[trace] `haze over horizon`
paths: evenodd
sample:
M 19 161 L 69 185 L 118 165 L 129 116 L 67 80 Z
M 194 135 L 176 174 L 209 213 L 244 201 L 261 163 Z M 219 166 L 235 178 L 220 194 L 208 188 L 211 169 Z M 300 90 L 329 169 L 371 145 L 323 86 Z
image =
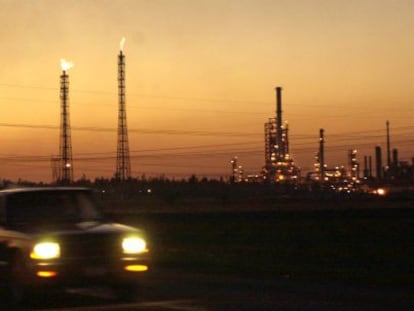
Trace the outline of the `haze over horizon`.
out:
M 235 0 L 221 1 L 183 0 L 59 1 L 55 0 L 23 1 L 0 0 L 0 36 L 3 47 L 0 52 L 0 179 L 40 181 L 50 182 L 52 178 L 50 159 L 59 152 L 60 99 L 59 94 L 60 58 L 71 60 L 75 66 L 68 71 L 70 78 L 69 94 L 75 179 L 113 176 L 115 171 L 118 111 L 117 74 L 117 57 L 120 39 L 125 36 L 126 74 L 126 102 L 132 175 L 183 177 L 191 175 L 214 177 L 230 175 L 230 159 L 236 154 L 246 173 L 259 173 L 264 163 L 264 123 L 276 114 L 274 86 L 283 86 L 283 117 L 289 121 L 291 154 L 304 173 L 312 169 L 321 127 L 325 129 L 326 161 L 329 166 L 347 165 L 347 149 L 358 149 L 358 158 L 362 164 L 364 155 L 374 155 L 375 145 L 381 145 L 385 151 L 385 122 L 389 119 L 391 128 L 391 148 L 398 148 L 400 160 L 410 161 L 414 155 L 414 107 L 414 40 L 414 1 L 368 0 L 351 1 L 339 0 Z

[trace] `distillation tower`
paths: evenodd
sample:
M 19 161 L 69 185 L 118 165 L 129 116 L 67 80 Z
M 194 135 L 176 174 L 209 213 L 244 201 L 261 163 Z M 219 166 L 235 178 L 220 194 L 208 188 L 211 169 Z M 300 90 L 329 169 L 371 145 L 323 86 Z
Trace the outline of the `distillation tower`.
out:
M 125 40 L 123 37 L 121 44 L 120 52 L 118 56 L 118 93 L 119 99 L 118 122 L 117 147 L 116 171 L 115 176 L 117 180 L 124 181 L 131 177 L 131 170 L 129 150 L 128 137 L 126 114 L 125 93 L 125 56 L 123 53 L 123 45 Z
M 325 145 L 324 147 L 325 142 L 324 133 L 324 129 L 320 129 L 319 134 L 319 151 L 317 152 L 315 157 L 316 163 L 314 164 L 316 176 L 316 179 L 320 181 L 320 182 L 324 182 L 325 181 L 326 173 L 326 169 L 327 167 L 325 163 Z
M 290 154 L 289 147 L 289 138 L 288 134 L 289 130 L 287 122 L 283 124 L 282 113 L 282 87 L 276 87 L 276 117 L 270 118 L 265 124 L 265 165 L 263 175 L 267 182 L 273 183 L 276 182 L 297 182 L 299 175 L 299 169 L 295 164 Z
M 73 165 L 72 156 L 71 133 L 70 125 L 69 108 L 69 77 L 67 73 L 67 70 L 72 67 L 72 64 L 65 61 L 66 60 L 61 60 L 62 69 L 62 73 L 60 77 L 60 89 L 61 111 L 60 138 L 59 156 L 60 162 L 59 169 L 59 173 L 57 177 L 58 182 L 62 184 L 70 184 L 73 180 Z

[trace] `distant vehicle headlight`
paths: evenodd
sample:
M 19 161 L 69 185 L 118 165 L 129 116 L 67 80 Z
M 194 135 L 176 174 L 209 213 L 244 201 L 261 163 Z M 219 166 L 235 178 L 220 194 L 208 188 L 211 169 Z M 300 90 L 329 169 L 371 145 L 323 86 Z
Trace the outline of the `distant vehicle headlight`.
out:
M 146 241 L 143 239 L 139 237 L 127 237 L 123 239 L 122 244 L 122 248 L 124 253 L 127 254 L 136 254 L 143 253 L 148 251 L 147 248 Z
M 52 242 L 42 242 L 35 244 L 35 245 L 30 255 L 31 259 L 51 259 L 60 257 L 60 246 L 58 243 Z

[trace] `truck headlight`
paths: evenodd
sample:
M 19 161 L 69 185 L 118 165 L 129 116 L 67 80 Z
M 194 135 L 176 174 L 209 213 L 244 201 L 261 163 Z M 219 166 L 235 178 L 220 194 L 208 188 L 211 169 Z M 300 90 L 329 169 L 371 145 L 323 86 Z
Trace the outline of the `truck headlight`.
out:
M 143 253 L 148 251 L 147 248 L 146 241 L 143 239 L 139 237 L 127 237 L 122 240 L 122 248 L 124 253 L 127 254 L 136 254 Z
M 52 259 L 60 257 L 60 246 L 58 243 L 52 242 L 42 242 L 35 244 L 35 245 L 30 255 L 31 259 Z

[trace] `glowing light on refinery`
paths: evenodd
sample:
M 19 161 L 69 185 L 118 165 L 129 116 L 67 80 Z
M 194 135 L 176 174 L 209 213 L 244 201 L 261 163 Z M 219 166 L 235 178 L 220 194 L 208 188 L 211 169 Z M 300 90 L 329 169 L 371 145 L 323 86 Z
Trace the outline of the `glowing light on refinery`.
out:
M 386 190 L 382 188 L 378 188 L 380 189 L 377 189 L 376 193 L 381 196 L 385 196 L 386 194 Z
M 73 67 L 74 65 L 73 63 L 64 59 L 61 59 L 60 61 L 62 70 L 65 71 L 66 71 Z
M 127 38 L 123 37 L 120 42 L 120 51 L 123 52 L 126 39 Z

